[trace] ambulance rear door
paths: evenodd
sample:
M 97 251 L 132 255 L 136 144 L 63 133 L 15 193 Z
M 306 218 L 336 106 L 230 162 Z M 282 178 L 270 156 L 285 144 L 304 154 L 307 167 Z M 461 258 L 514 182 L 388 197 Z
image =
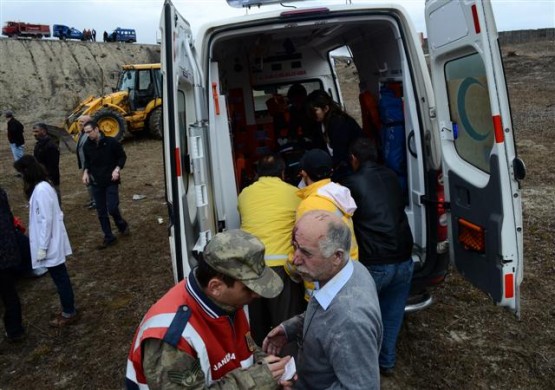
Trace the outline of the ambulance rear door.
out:
M 450 255 L 458 271 L 475 286 L 487 293 L 496 304 L 507 308 L 519 316 L 519 288 L 523 275 L 523 242 L 521 196 L 518 180 L 524 178 L 524 164 L 517 158 L 507 91 L 493 12 L 490 1 L 426 0 L 426 18 L 432 77 L 437 107 L 437 117 L 441 138 L 443 175 L 449 209 L 449 227 Z
M 161 62 L 164 81 L 163 85 L 164 137 L 164 159 L 166 182 L 166 193 L 169 215 L 169 233 L 171 253 L 175 280 L 180 280 L 187 276 L 190 270 L 196 263 L 193 253 L 202 250 L 215 231 L 215 220 L 213 207 L 209 155 L 208 123 L 206 109 L 203 105 L 206 96 L 201 69 L 195 55 L 192 32 L 189 24 L 177 11 L 171 1 L 165 0 L 160 25 L 162 34 L 161 51 Z

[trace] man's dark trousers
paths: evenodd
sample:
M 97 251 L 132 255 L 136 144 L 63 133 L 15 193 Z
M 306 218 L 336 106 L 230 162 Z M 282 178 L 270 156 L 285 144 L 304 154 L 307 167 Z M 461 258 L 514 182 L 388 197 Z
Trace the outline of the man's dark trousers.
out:
M 96 205 L 97 214 L 99 219 L 104 236 L 104 241 L 113 241 L 115 237 L 112 232 L 109 215 L 111 215 L 119 231 L 124 232 L 127 227 L 127 222 L 122 217 L 119 208 L 119 184 L 112 184 L 110 186 L 104 187 L 92 185 L 93 195 Z

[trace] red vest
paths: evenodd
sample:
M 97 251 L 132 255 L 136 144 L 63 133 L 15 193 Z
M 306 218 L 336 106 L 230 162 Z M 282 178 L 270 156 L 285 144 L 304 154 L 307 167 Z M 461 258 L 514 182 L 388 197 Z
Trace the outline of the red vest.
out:
M 255 344 L 250 336 L 250 327 L 245 313 L 243 309 L 236 311 L 234 316 L 229 316 L 206 297 L 192 276 L 179 283 L 167 292 L 158 302 L 153 305 L 144 317 L 134 337 L 128 358 L 126 375 L 129 388 L 135 388 L 148 389 L 142 365 L 142 342 L 149 338 L 161 339 L 192 356 L 198 359 L 208 385 L 218 380 L 231 371 L 237 368 L 247 368 L 253 364 L 253 352 Z M 130 387 L 129 381 L 136 386 Z

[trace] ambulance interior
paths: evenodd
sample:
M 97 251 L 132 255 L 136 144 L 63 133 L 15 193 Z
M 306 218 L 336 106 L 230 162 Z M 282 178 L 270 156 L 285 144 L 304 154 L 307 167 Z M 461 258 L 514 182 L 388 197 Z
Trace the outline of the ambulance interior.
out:
M 210 47 L 209 86 L 218 85 L 220 95 L 225 96 L 227 107 L 219 115 L 226 115 L 231 136 L 236 177 L 237 193 L 256 179 L 255 164 L 259 157 L 270 152 L 281 152 L 286 162 L 286 180 L 295 185 L 298 181 L 299 160 L 308 144 L 301 142 L 305 135 L 302 129 L 291 129 L 288 125 L 288 90 L 295 83 L 303 84 L 308 93 L 317 89 L 324 89 L 359 123 L 365 135 L 376 141 L 384 164 L 393 166 L 406 193 L 406 210 L 413 232 L 415 244 L 413 258 L 417 264 L 424 265 L 426 236 L 425 209 L 420 200 L 422 195 L 426 193 L 425 182 L 430 180 L 426 171 L 419 117 L 419 106 L 415 100 L 414 74 L 407 51 L 415 49 L 407 41 L 406 32 L 401 31 L 396 18 L 386 12 L 321 19 L 309 19 L 278 23 L 253 25 L 249 27 L 223 30 L 214 35 Z M 346 83 L 337 79 L 336 70 L 340 67 L 348 68 L 342 73 L 352 77 L 349 88 L 345 88 Z M 385 93 L 394 101 L 393 107 L 380 108 Z M 383 158 L 385 147 L 392 156 L 390 161 Z M 391 126 L 396 126 L 394 131 L 385 132 Z

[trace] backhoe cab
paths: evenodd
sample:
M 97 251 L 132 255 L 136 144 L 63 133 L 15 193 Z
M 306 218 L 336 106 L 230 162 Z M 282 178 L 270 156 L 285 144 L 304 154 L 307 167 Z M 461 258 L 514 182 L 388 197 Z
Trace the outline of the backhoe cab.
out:
M 154 138 L 161 139 L 163 134 L 162 121 L 162 98 L 160 64 L 140 64 L 136 65 L 124 65 L 119 75 L 119 81 L 113 93 L 102 97 L 90 96 L 78 105 L 65 120 L 65 130 L 76 138 L 79 132 L 77 120 L 81 115 L 90 115 L 98 124 L 101 131 L 107 136 L 121 140 L 127 132 L 131 133 L 145 131 Z

